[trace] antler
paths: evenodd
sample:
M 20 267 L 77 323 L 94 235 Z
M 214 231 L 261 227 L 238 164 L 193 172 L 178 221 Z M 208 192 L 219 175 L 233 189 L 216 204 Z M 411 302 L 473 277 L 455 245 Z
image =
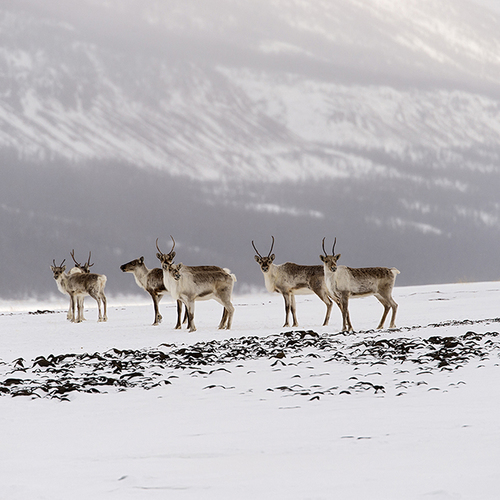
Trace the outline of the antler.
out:
M 81 267 L 81 266 L 76 260 L 74 254 L 74 248 L 70 253 L 71 256 L 73 260 L 77 267 Z
M 268 256 L 269 258 L 271 254 L 274 246 L 274 242 L 275 242 L 274 236 L 272 236 L 272 243 L 271 248 L 269 252 Z
M 274 242 L 275 242 L 274 236 L 272 236 L 272 243 L 271 248 L 269 252 L 267 257 L 269 258 L 270 257 L 274 246 Z M 252 239 L 252 245 L 255 251 L 259 257 L 263 258 L 262 256 L 257 249 Z
M 328 255 L 325 249 L 325 239 L 327 238 L 323 238 L 322 243 L 322 248 L 324 252 L 325 256 L 329 256 Z M 334 251 L 336 243 L 336 237 L 335 237 L 332 249 L 332 255 L 334 255 Z
M 90 263 L 91 257 L 91 251 L 89 251 L 89 257 L 87 263 L 87 267 L 89 268 L 93 266 L 94 264 L 93 262 L 92 264 Z
M 175 247 L 175 241 L 171 234 L 170 236 L 173 242 L 173 245 L 168 255 L 172 254 L 173 251 Z M 161 255 L 165 255 L 160 249 L 158 245 L 158 237 L 156 240 L 156 247 L 158 251 Z
M 260 254 L 255 245 L 253 239 L 252 241 L 252 245 L 254 249 L 258 256 L 262 258 L 261 254 Z
M 164 255 L 163 253 L 160 249 L 158 245 L 158 237 L 156 240 L 156 247 L 160 255 Z

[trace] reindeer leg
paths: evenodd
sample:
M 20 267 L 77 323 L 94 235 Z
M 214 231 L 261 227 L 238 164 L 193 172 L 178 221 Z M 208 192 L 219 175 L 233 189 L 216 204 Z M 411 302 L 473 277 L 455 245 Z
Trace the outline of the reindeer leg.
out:
M 95 297 L 94 297 L 97 303 L 98 311 L 98 322 L 102 322 L 103 320 L 101 309 L 101 302 L 100 297 L 96 295 Z
M 84 304 L 82 296 L 78 296 L 76 300 L 77 304 L 78 314 L 77 318 L 77 322 L 81 322 L 84 320 L 83 313 L 83 304 Z
M 70 294 L 69 299 L 69 304 L 68 313 L 66 316 L 66 318 L 67 320 L 72 322 L 72 324 L 74 320 L 73 319 L 74 314 L 73 311 L 73 298 Z
M 79 295 L 74 295 L 73 298 L 73 321 L 77 323 L 79 323 L 83 321 L 83 310 L 82 312 L 83 297 Z
M 84 296 L 82 296 L 81 299 L 81 317 L 82 321 L 86 321 L 86 318 L 84 316 Z
M 226 325 L 226 329 L 229 330 L 231 329 L 233 316 L 234 316 L 234 307 L 230 301 L 229 303 L 229 307 L 225 307 L 228 312 L 227 322 Z
M 177 300 L 177 322 L 175 328 L 176 329 L 181 329 L 182 308 L 182 302 L 179 300 Z M 185 306 L 185 314 L 186 318 L 184 319 L 187 319 L 187 309 Z
M 234 315 L 234 307 L 229 299 L 225 301 L 221 302 L 224 306 L 224 310 L 223 317 L 219 326 L 219 329 L 225 329 L 229 330 L 231 328 L 233 313 Z
M 298 326 L 298 322 L 296 316 L 296 305 L 295 296 L 293 292 L 290 295 L 290 299 L 291 310 L 293 321 L 293 327 L 297 327 Z
M 377 329 L 382 329 L 384 325 L 387 316 L 390 309 L 392 309 L 392 316 L 389 328 L 395 328 L 395 316 L 398 305 L 395 302 L 389 295 L 389 297 L 383 296 L 379 294 L 375 294 L 375 297 L 380 301 L 384 308 L 383 314 Z
M 386 302 L 379 299 L 382 304 L 384 308 L 384 311 L 381 319 L 377 327 L 377 329 L 383 329 L 384 324 L 388 313 L 390 309 L 390 307 Z
M 313 288 L 314 293 L 326 304 L 327 308 L 326 315 L 323 324 L 323 326 L 328 326 L 329 321 L 333 304 L 333 303 L 330 297 L 327 292 L 323 289 L 317 289 Z
M 108 319 L 107 314 L 107 300 L 105 295 L 103 291 L 101 294 L 101 298 L 103 303 L 103 311 L 104 313 L 103 320 L 105 323 Z
M 184 315 L 183 324 L 188 324 L 188 328 L 189 326 L 189 317 L 187 307 L 185 307 L 185 311 Z
M 391 301 L 392 313 L 391 320 L 389 328 L 391 329 L 395 329 L 396 327 L 395 320 L 396 314 L 398 307 L 398 305 L 391 296 Z
M 96 301 L 98 309 L 98 322 L 102 322 L 103 320 L 101 309 L 101 301 L 99 295 L 94 291 L 96 290 L 91 290 L 93 291 L 89 291 L 89 295 Z
M 341 297 L 341 301 L 340 301 L 343 320 L 343 327 L 342 331 L 344 332 L 348 332 L 352 330 L 353 330 L 350 320 L 350 318 L 348 308 L 348 296 L 346 295 L 342 295 Z
M 70 304 L 68 312 L 67 319 L 72 322 L 75 322 L 75 300 L 73 295 L 70 295 Z
M 329 297 L 328 296 L 324 297 L 328 300 L 324 300 L 325 303 L 327 307 L 325 318 L 322 326 L 328 326 L 331 314 L 332 306 L 333 308 L 333 303 Z
M 158 323 L 161 323 L 163 318 L 160 312 L 159 305 L 163 297 L 163 295 L 157 295 L 157 306 L 158 312 L 157 310 L 158 318 Z
M 284 293 L 284 291 L 282 294 L 284 299 L 285 305 L 285 322 L 283 326 L 284 327 L 288 327 L 289 325 L 288 316 L 289 318 L 290 304 L 290 298 L 288 293 Z
M 219 293 L 212 298 L 223 306 L 223 313 L 221 321 L 218 327 L 220 329 L 230 329 L 234 312 L 234 307 L 231 302 L 232 287 L 224 287 L 219 289 Z
M 154 321 L 153 326 L 158 326 L 161 321 L 161 315 L 159 314 L 159 310 L 158 301 L 159 303 L 158 297 L 155 293 L 149 292 L 152 298 L 154 306 L 154 311 L 155 317 Z
M 193 332 L 197 330 L 196 329 L 194 321 L 194 300 L 190 301 L 186 303 L 187 308 L 188 320 L 189 332 Z
M 354 331 L 353 327 L 351 323 L 349 310 L 348 309 L 346 304 L 346 309 L 347 325 L 348 329 L 346 330 L 349 332 L 354 332 Z
M 218 329 L 223 329 L 225 325 L 227 318 L 228 313 L 225 307 L 223 307 L 223 311 L 221 320 L 218 326 Z
M 343 311 L 341 303 L 341 301 L 338 295 L 334 294 L 331 298 L 335 303 L 338 307 L 341 313 L 343 319 Z M 333 308 L 333 303 L 332 306 Z

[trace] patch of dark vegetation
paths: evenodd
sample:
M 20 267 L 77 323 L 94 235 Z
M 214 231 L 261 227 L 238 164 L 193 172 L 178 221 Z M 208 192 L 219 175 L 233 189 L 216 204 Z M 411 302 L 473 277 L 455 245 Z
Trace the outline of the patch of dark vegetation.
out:
M 254 336 L 224 340 L 216 340 L 185 346 L 162 344 L 156 349 L 131 350 L 114 348 L 102 353 L 67 354 L 39 356 L 29 363 L 21 357 L 9 364 L 3 362 L 4 379 L 0 381 L 0 395 L 42 397 L 67 400 L 71 392 L 104 393 L 138 387 L 148 389 L 171 384 L 178 376 L 179 371 L 190 370 L 190 376 L 209 375 L 218 371 L 229 371 L 221 366 L 209 370 L 205 368 L 239 361 L 268 358 L 277 369 L 288 364 L 295 365 L 298 358 L 304 359 L 319 358 L 325 363 L 344 363 L 354 365 L 376 366 L 395 362 L 404 366 L 416 366 L 431 373 L 435 370 L 453 370 L 475 360 L 483 361 L 495 350 L 500 350 L 499 332 L 490 332 L 479 334 L 471 331 L 459 336 L 432 336 L 428 338 L 365 338 L 359 342 L 359 336 L 324 334 L 304 330 L 286 332 L 266 337 Z M 318 400 L 324 394 L 349 394 L 370 390 L 377 394 L 384 394 L 386 390 L 385 386 L 353 378 L 353 383 L 349 387 L 338 392 L 338 387 L 322 388 L 319 384 L 307 389 L 298 384 L 271 389 L 310 397 L 310 400 Z M 206 388 L 220 387 L 213 383 Z
M 433 336 L 426 339 L 418 338 L 386 338 L 377 340 L 369 339 L 356 343 L 351 346 L 358 353 L 350 358 L 350 362 L 361 363 L 359 362 L 383 363 L 389 360 L 403 363 L 407 361 L 419 365 L 431 363 L 433 368 L 446 369 L 453 369 L 464 365 L 473 359 L 482 360 L 488 357 L 492 349 L 499 349 L 500 342 L 495 342 L 491 339 L 499 336 L 499 332 L 489 332 L 480 334 L 470 331 L 463 335 L 455 337 L 449 337 Z

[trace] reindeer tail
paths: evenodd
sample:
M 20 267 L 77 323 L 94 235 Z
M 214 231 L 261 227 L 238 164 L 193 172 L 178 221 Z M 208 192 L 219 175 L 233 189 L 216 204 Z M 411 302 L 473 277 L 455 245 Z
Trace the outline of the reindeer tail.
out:
M 231 273 L 230 269 L 226 268 L 223 268 L 224 272 L 225 272 L 230 275 L 234 282 L 238 281 L 237 280 L 236 276 L 234 275 L 236 274 Z

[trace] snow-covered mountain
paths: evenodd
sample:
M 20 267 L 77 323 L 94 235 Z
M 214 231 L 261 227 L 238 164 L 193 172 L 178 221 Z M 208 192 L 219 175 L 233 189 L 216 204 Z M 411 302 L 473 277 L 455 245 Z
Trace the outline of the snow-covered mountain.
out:
M 240 268 L 243 283 L 261 283 L 249 260 L 248 241 L 260 237 L 267 244 L 272 232 L 282 243 L 280 260 L 316 260 L 318 243 L 325 234 L 343 239 L 346 265 L 398 265 L 407 284 L 436 280 L 499 278 L 491 248 L 499 244 L 500 206 L 496 198 L 500 167 L 500 15 L 473 0 L 334 0 L 326 2 L 274 1 L 159 1 L 83 0 L 69 8 L 66 2 L 25 0 L 0 7 L 0 145 L 4 174 L 0 212 L 2 231 L 1 251 L 11 260 L 2 270 L 3 281 L 11 283 L 22 270 L 18 248 L 44 248 L 51 258 L 76 246 L 98 248 L 107 266 L 175 231 L 190 258 L 219 259 Z M 16 285 L 8 293 L 30 290 Z M 31 262 L 32 249 L 23 257 Z
M 79 12 L 68 13 L 56 2 L 52 10 L 25 3 L 24 8 L 4 8 L 1 24 L 3 42 L 0 57 L 3 72 L 1 111 L 2 124 L 1 147 L 14 149 L 25 158 L 47 159 L 59 156 L 69 161 L 113 159 L 200 179 L 253 180 L 257 177 L 273 182 L 374 175 L 383 177 L 405 175 L 404 168 L 391 168 L 369 155 L 377 150 L 411 166 L 431 152 L 438 158 L 442 149 L 467 151 L 499 144 L 498 89 L 500 82 L 500 33 L 498 20 L 462 1 L 361 2 L 352 0 L 315 3 L 289 1 L 255 2 L 243 9 L 238 2 L 226 1 L 208 6 L 203 2 L 84 2 L 80 8 L 89 18 L 79 19 Z M 444 163 L 453 163 L 457 158 L 444 158 Z

